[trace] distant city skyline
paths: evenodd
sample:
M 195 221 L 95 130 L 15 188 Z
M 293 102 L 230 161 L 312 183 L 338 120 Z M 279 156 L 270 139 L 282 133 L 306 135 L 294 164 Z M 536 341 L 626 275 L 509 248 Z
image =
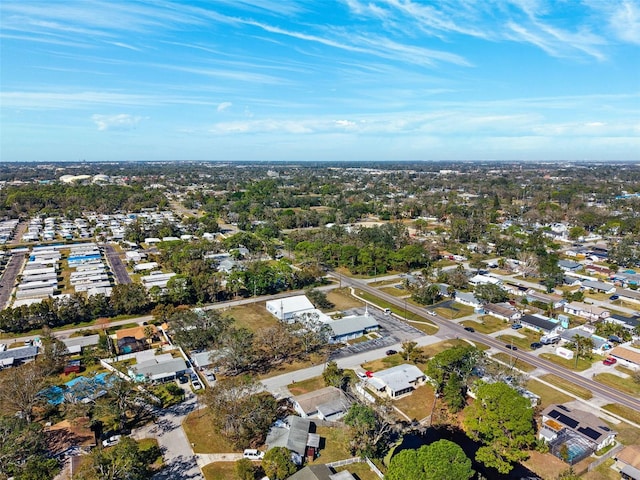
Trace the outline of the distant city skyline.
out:
M 322 0 L 108 1 L 86 0 L 46 1 L 3 0 L 0 4 L 0 161 L 124 161 L 128 160 L 359 161 L 521 160 L 526 161 L 640 161 L 640 0 L 510 0 L 500 1 Z

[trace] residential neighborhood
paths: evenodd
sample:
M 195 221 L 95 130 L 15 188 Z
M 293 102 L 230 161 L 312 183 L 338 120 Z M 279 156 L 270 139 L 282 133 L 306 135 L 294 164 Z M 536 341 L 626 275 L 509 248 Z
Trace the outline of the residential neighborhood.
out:
M 42 441 L 23 451 L 12 450 L 0 466 L 17 478 L 37 463 L 41 478 L 96 479 L 95 465 L 127 456 L 145 466 L 139 478 L 358 478 L 362 480 L 393 477 L 406 452 L 455 447 L 484 478 L 558 478 L 566 470 L 587 479 L 633 478 L 638 467 L 627 451 L 639 442 L 640 340 L 636 271 L 640 266 L 640 249 L 634 236 L 607 233 L 607 223 L 587 229 L 572 223 L 528 218 L 520 207 L 534 208 L 533 198 L 514 209 L 495 207 L 494 217 L 473 234 L 451 211 L 411 213 L 402 206 L 416 203 L 414 196 L 387 182 L 388 194 L 374 210 L 357 213 L 346 202 L 328 215 L 328 196 L 317 194 L 315 209 L 270 207 L 271 213 L 246 213 L 246 208 L 287 192 L 306 172 L 298 167 L 280 166 L 278 176 L 255 167 L 239 188 L 176 183 L 172 190 L 155 186 L 138 208 L 97 214 L 88 206 L 76 215 L 49 215 L 37 209 L 8 221 L 0 284 L 0 366 L 2 420 L 15 439 L 42 432 Z M 514 428 L 508 455 L 500 455 L 480 418 L 501 403 L 510 405 L 508 415 L 524 420 Z M 126 179 L 104 173 L 97 185 L 95 175 L 51 178 L 49 186 L 128 189 Z M 382 167 L 378 170 L 344 169 L 341 181 L 355 193 L 376 178 L 398 173 Z M 459 196 L 460 205 L 473 209 L 482 196 Z M 228 198 L 215 218 L 206 204 Z M 16 189 L 41 187 L 4 184 L 0 194 Z M 445 431 L 458 431 L 468 440 L 452 441 Z M 433 186 L 427 197 L 453 196 Z M 337 176 L 335 169 L 314 169 L 316 175 Z M 600 208 L 603 221 L 611 208 L 603 197 Z M 286 201 L 302 201 L 310 193 L 298 192 Z M 235 176 L 221 168 L 219 183 Z M 469 190 L 463 169 L 455 177 Z M 487 457 L 474 455 L 469 448 L 482 448 Z M 235 205 L 238 195 L 246 196 L 246 204 Z M 450 175 L 433 172 L 439 183 Z M 496 174 L 480 169 L 489 180 Z M 85 168 L 68 166 L 73 174 Z M 11 395 L 17 388 L 29 395 Z

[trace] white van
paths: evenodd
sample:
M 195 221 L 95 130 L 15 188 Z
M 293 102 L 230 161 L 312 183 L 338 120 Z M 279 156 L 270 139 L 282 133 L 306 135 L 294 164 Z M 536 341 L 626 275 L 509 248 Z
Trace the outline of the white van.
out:
M 246 458 L 252 460 L 260 460 L 264 457 L 265 453 L 256 449 L 245 449 L 243 453 L 243 458 Z

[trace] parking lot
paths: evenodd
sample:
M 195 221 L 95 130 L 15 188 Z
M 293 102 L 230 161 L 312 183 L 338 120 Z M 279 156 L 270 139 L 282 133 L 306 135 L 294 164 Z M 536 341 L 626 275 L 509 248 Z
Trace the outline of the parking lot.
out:
M 361 353 L 386 347 L 423 336 L 424 333 L 396 318 L 392 315 L 386 315 L 380 311 L 371 309 L 367 312 L 376 319 L 380 325 L 380 329 L 377 333 L 382 337 L 363 342 L 361 342 L 341 348 L 331 354 L 331 359 L 335 359 L 342 358 Z M 364 309 L 360 308 L 346 311 L 346 315 L 364 315 Z

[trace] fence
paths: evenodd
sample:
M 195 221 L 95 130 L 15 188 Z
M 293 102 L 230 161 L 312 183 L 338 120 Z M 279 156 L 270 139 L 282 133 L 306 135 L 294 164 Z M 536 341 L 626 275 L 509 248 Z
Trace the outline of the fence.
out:
M 329 463 L 325 464 L 330 467 L 340 467 L 348 465 L 355 463 L 360 463 L 365 462 L 369 467 L 380 479 L 384 479 L 384 475 L 374 463 L 367 457 L 363 458 L 359 457 L 354 457 L 342 460 Z

